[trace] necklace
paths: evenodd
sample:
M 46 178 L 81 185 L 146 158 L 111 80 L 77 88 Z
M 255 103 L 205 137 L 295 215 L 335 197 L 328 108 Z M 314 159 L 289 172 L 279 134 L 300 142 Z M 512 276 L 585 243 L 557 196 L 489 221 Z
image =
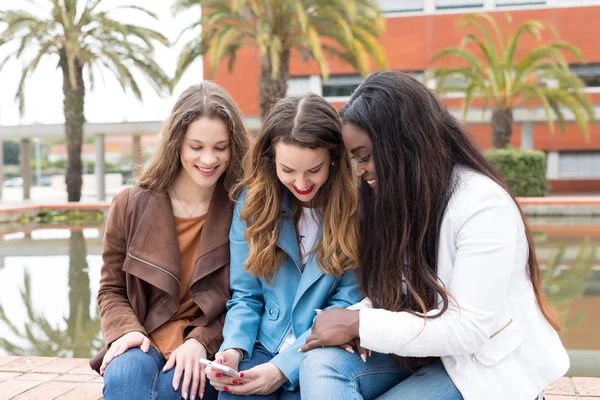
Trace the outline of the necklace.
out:
M 202 202 L 201 200 L 194 208 L 191 212 L 188 212 L 186 208 L 183 204 L 180 198 L 173 187 L 171 187 L 176 198 L 184 211 L 188 214 L 188 218 L 192 218 L 192 216 L 194 212 Z

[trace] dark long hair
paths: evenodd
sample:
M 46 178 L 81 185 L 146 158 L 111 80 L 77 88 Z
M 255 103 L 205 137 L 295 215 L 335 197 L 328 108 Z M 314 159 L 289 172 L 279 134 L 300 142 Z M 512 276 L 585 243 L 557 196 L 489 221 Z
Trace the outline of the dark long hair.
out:
M 362 181 L 359 196 L 360 231 L 362 250 L 360 254 L 360 280 L 364 291 L 376 307 L 396 311 L 404 311 L 417 315 L 436 308 L 438 294 L 443 302 L 441 312 L 432 318 L 437 318 L 447 311 L 449 294 L 437 278 L 438 244 L 443 216 L 453 191 L 453 170 L 458 166 L 465 166 L 490 178 L 507 191 L 519 209 L 524 224 L 529 249 L 528 270 L 539 308 L 554 329 L 561 330 L 560 322 L 554 311 L 546 302 L 541 287 L 541 276 L 530 231 L 518 203 L 499 175 L 468 138 L 460 123 L 443 107 L 430 90 L 408 74 L 389 71 L 371 74 L 356 90 L 341 111 L 343 123 L 350 123 L 368 133 L 373 145 L 372 157 L 377 174 L 377 194 Z M 400 280 L 406 281 L 407 293 L 403 295 Z

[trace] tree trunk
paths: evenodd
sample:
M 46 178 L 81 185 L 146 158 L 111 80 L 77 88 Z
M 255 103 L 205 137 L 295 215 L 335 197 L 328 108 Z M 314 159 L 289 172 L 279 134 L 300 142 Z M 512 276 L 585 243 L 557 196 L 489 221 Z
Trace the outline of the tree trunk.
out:
M 67 321 L 67 334 L 73 347 L 73 353 L 71 356 L 75 358 L 85 358 L 90 356 L 90 338 L 86 334 L 87 328 L 91 321 L 90 312 L 91 294 L 87 260 L 86 242 L 82 231 L 78 231 L 72 230 L 69 240 L 69 271 L 68 275 L 69 295 L 69 315 Z
M 506 148 L 512 136 L 513 120 L 512 109 L 508 108 L 508 109 L 497 108 L 493 110 L 491 122 L 492 126 L 492 142 L 496 148 Z
M 82 165 L 81 156 L 83 136 L 84 114 L 84 99 L 85 91 L 83 77 L 83 66 L 77 58 L 75 61 L 75 71 L 77 87 L 72 87 L 71 81 L 69 77 L 66 54 L 64 50 L 61 50 L 60 66 L 63 73 L 63 91 L 64 97 L 63 104 L 63 108 L 65 120 L 65 131 L 67 143 L 67 149 L 68 163 L 65 180 L 69 202 L 75 202 L 79 201 L 81 197 L 82 177 Z
M 290 54 L 289 50 L 285 50 L 280 55 L 280 64 L 278 73 L 275 79 L 272 79 L 272 68 L 269 56 L 265 57 L 261 60 L 261 72 L 259 82 L 259 102 L 261 115 L 261 119 L 263 119 L 272 105 L 278 100 L 286 96 L 287 84 L 289 77 L 289 64 Z

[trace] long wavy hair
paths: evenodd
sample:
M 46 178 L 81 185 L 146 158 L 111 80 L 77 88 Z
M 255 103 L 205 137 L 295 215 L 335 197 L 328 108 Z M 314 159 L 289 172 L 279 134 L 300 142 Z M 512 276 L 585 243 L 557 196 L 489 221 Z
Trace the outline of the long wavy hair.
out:
M 359 189 L 361 250 L 359 279 L 366 295 L 371 299 L 375 307 L 396 311 L 404 311 L 419 316 L 437 307 L 437 295 L 443 302 L 441 312 L 432 318 L 439 318 L 447 310 L 450 295 L 437 278 L 438 246 L 443 216 L 453 191 L 453 170 L 458 166 L 465 166 L 488 177 L 505 189 L 518 207 L 524 225 L 529 248 L 528 271 L 540 310 L 556 331 L 561 330 L 561 323 L 555 311 L 548 304 L 542 292 L 540 271 L 536 258 L 532 237 L 521 208 L 503 180 L 471 142 L 459 122 L 443 107 L 430 90 L 408 74 L 390 71 L 371 74 L 356 90 L 341 110 L 342 123 L 350 123 L 366 132 L 373 143 L 372 157 L 377 173 L 377 194 L 364 181 Z M 406 282 L 407 294 L 403 295 L 400 283 L 401 278 Z
M 248 139 L 238 108 L 232 99 L 222 87 L 210 81 L 204 81 L 186 89 L 178 99 L 173 108 L 161 131 L 161 140 L 153 156 L 136 181 L 137 185 L 151 191 L 159 193 L 165 192 L 172 184 L 180 172 L 182 166 L 180 157 L 181 153 L 181 147 L 189 125 L 202 117 L 218 118 L 228 127 L 231 153 L 230 164 L 221 178 L 231 199 L 237 198 L 239 191 L 238 184 L 243 175 L 242 163 L 249 146 Z
M 324 273 L 338 275 L 358 265 L 358 195 L 352 173 L 351 161 L 344 148 L 341 133 L 341 123 L 338 113 L 326 100 L 316 94 L 308 94 L 302 97 L 289 97 L 279 100 L 269 111 L 254 144 L 244 161 L 244 178 L 240 186 L 247 188 L 246 200 L 239 216 L 247 223 L 245 238 L 249 246 L 249 253 L 244 268 L 254 276 L 261 277 L 270 283 L 283 261 L 285 253 L 276 246 L 280 231 L 280 222 L 282 218 L 282 197 L 288 189 L 279 182 L 276 173 L 274 146 L 279 142 L 312 149 L 323 148 L 328 150 L 332 163 L 327 181 L 319 190 L 313 200 L 314 204 L 322 206 L 323 234 L 313 250 L 319 267 Z M 287 193 L 292 200 L 293 218 L 297 223 L 301 210 L 301 204 L 292 193 Z

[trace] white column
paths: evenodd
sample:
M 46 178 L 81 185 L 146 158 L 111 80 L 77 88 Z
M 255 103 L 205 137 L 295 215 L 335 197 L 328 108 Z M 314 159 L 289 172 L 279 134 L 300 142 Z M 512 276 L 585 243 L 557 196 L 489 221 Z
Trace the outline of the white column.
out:
M 3 141 L 0 137 L 0 200 L 2 200 L 3 196 L 4 173 L 4 169 L 3 168 L 4 164 L 3 153 Z
M 320 96 L 322 96 L 322 80 L 320 75 L 311 75 L 309 78 L 309 91 L 314 93 Z
M 96 183 L 97 191 L 96 189 L 97 197 L 97 201 L 105 201 L 106 197 L 105 188 L 105 147 L 104 134 L 95 134 L 95 169 Z
M 483 6 L 484 10 L 492 10 L 495 8 L 496 4 L 496 0 L 483 0 Z
M 29 138 L 21 139 L 21 155 L 20 159 L 21 173 L 23 180 L 23 200 L 30 200 L 31 174 L 31 163 L 30 146 L 30 142 Z
M 550 180 L 555 179 L 559 179 L 559 151 L 550 151 L 547 155 L 547 171 L 546 178 Z
M 436 8 L 435 5 L 435 0 L 424 0 L 424 12 L 427 13 L 434 13 Z
M 142 151 L 141 137 L 138 133 L 132 136 L 132 145 L 133 167 L 133 177 L 138 178 L 143 168 Z
M 521 123 L 521 149 L 529 150 L 533 149 L 533 125 L 531 121 L 525 121 Z

